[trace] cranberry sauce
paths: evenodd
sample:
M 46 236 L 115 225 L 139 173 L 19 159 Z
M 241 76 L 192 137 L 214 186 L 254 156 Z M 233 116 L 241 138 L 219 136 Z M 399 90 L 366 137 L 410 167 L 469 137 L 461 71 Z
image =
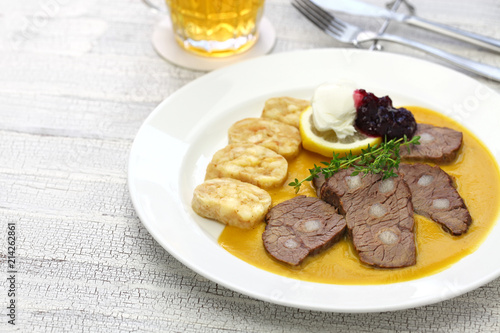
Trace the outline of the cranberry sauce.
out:
M 386 136 L 387 140 L 395 138 L 402 138 L 405 134 L 408 138 L 412 138 L 416 130 L 417 126 L 416 122 L 411 112 L 404 108 L 394 108 L 391 100 L 388 96 L 378 97 L 371 93 L 366 92 L 364 89 L 359 89 L 354 92 L 353 96 L 357 114 L 355 124 L 358 129 L 365 134 L 371 136 L 378 136 L 382 137 Z

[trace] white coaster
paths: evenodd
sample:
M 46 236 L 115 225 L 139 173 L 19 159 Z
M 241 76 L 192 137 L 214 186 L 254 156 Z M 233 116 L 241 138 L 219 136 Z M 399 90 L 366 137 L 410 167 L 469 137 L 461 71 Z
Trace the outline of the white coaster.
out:
M 259 27 L 259 36 L 255 44 L 248 50 L 239 54 L 230 56 L 223 58 L 211 58 L 195 55 L 184 50 L 175 40 L 172 29 L 170 19 L 166 18 L 160 21 L 156 26 L 152 36 L 152 40 L 153 46 L 157 53 L 169 62 L 187 68 L 196 70 L 209 71 L 238 62 L 267 54 L 273 48 L 276 38 L 276 33 L 274 28 L 267 18 L 262 17 Z

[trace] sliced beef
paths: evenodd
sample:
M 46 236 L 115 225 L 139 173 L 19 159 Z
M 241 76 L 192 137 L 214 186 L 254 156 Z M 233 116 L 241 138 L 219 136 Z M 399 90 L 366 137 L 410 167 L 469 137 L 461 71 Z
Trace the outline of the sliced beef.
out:
M 326 180 L 325 175 L 321 173 L 319 173 L 316 178 L 313 178 L 312 183 L 313 187 L 316 191 L 317 196 L 320 197 L 320 191 L 322 186 Z
M 454 186 L 452 178 L 444 171 L 437 166 L 433 167 L 425 164 L 400 164 L 399 171 L 410 188 L 412 195 L 412 202 L 416 213 L 424 216 L 442 225 L 443 229 L 454 235 L 461 235 L 467 231 L 472 221 L 470 214 L 463 200 Z
M 394 177 L 383 181 L 379 174 L 371 174 L 351 176 L 353 169 L 343 169 L 332 176 L 323 184 L 320 193 L 322 199 L 338 208 L 345 215 L 348 229 L 355 248 L 362 262 L 369 265 L 382 268 L 394 268 L 410 266 L 416 264 L 416 248 L 415 244 L 413 211 L 410 190 L 401 177 Z
M 406 160 L 417 161 L 425 161 L 437 163 L 442 163 L 449 162 L 455 159 L 462 144 L 463 136 L 461 132 L 445 127 L 438 127 L 427 124 L 418 124 L 416 132 L 413 136 L 420 136 L 420 145 L 411 145 L 409 153 L 407 147 L 402 147 L 400 151 L 401 157 Z
M 302 196 L 298 196 L 281 203 L 272 208 L 268 213 L 265 218 L 267 225 L 262 237 L 265 248 L 270 255 L 280 261 L 292 265 L 299 265 L 307 256 L 316 254 L 332 245 L 341 238 L 345 231 L 346 227 L 346 223 L 344 217 L 336 212 L 338 211 L 329 204 L 317 198 Z

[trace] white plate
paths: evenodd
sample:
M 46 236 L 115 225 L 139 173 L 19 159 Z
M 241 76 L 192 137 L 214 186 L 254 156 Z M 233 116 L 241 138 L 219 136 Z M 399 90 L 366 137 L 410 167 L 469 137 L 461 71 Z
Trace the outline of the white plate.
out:
M 186 85 L 160 104 L 148 118 L 138 132 L 130 153 L 128 182 L 133 203 L 142 222 L 151 234 L 168 252 L 197 273 L 228 288 L 258 299 L 283 305 L 307 309 L 337 312 L 369 312 L 397 310 L 435 303 L 470 291 L 500 276 L 500 256 L 491 254 L 500 253 L 500 227 L 497 223 L 486 240 L 477 251 L 440 273 L 408 282 L 383 285 L 347 286 L 306 282 L 283 277 L 258 269 L 233 256 L 218 245 L 217 240 L 223 226 L 197 216 L 192 210 L 190 204 L 194 187 L 203 182 L 206 166 L 215 152 L 227 144 L 226 133 L 231 124 L 245 117 L 260 115 L 265 99 L 286 95 L 309 99 L 315 87 L 326 81 L 338 78 L 348 78 L 355 81 L 359 86 L 377 94 L 391 96 L 395 105 L 419 105 L 437 110 L 463 123 L 489 147 L 498 162 L 500 158 L 500 152 L 496 145 L 500 140 L 500 95 L 469 77 L 441 66 L 401 55 L 349 49 L 326 49 L 277 54 L 251 60 L 212 72 Z

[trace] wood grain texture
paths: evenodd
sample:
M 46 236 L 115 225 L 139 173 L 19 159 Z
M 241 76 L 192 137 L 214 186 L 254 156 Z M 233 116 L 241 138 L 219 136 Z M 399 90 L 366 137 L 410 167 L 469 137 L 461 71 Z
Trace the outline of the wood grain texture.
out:
M 159 16 L 149 10 L 138 0 L 27 0 L 1 2 L 0 23 L 0 214 L 1 303 L 0 332 L 392 332 L 500 332 L 500 279 L 465 295 L 433 305 L 393 313 L 342 314 L 307 311 L 262 302 L 229 290 L 203 278 L 177 261 L 153 240 L 136 215 L 127 188 L 127 159 L 132 142 L 142 123 L 159 102 L 204 73 L 176 67 L 158 57 L 150 43 L 151 34 Z M 500 39 L 500 6 L 496 0 L 464 1 L 442 1 L 422 0 L 415 3 L 421 16 Z M 343 46 L 319 31 L 296 11 L 287 0 L 267 0 L 265 13 L 276 28 L 277 40 L 273 53 L 305 49 Z M 17 324 L 14 328 L 5 320 L 6 292 L 6 226 L 8 222 L 17 222 Z M 390 31 L 428 42 L 455 53 L 500 67 L 500 56 L 435 34 L 391 24 Z M 436 61 L 429 56 L 398 46 L 384 44 L 385 50 Z M 495 90 L 500 91 L 499 83 L 475 77 Z M 355 22 L 373 27 L 375 22 L 360 18 L 350 18 Z M 376 4 L 384 4 L 379 0 L 370 0 Z

